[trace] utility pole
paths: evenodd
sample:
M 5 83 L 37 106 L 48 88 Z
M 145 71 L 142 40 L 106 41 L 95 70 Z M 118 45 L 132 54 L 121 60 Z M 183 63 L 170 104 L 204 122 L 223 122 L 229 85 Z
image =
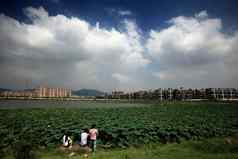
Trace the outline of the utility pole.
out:
M 131 94 L 129 90 L 129 103 L 131 100 Z
M 180 94 L 182 99 L 180 100 L 184 101 L 184 98 L 183 87 L 180 87 Z
M 216 89 L 214 87 L 213 91 L 214 89 L 213 93 L 214 97 L 215 100 L 216 98 Z
M 224 93 L 224 89 L 222 89 L 222 96 L 223 100 L 225 100 Z
M 163 100 L 163 96 L 162 92 L 163 94 L 163 89 L 161 87 L 160 92 L 160 98 L 161 102 Z
M 232 99 L 233 94 L 232 89 L 230 89 L 230 97 L 231 101 Z
M 170 95 L 170 100 L 172 100 L 172 88 L 169 89 Z

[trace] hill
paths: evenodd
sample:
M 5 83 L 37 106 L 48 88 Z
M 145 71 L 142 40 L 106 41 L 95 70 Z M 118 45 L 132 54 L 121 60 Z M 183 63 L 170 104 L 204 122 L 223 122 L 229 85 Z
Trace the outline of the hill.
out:
M 98 90 L 92 89 L 79 89 L 81 90 L 77 90 L 72 92 L 74 94 L 72 95 L 83 96 L 103 96 L 105 93 Z
M 6 91 L 10 91 L 10 89 L 0 88 L 0 92 Z

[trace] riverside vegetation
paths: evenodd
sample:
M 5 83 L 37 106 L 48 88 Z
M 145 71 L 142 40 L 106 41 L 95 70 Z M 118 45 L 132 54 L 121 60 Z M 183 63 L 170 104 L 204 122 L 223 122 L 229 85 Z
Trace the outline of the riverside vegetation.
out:
M 222 138 L 238 134 L 238 107 L 236 103 L 197 102 L 168 102 L 170 103 L 151 104 L 150 106 L 130 107 L 114 107 L 115 104 L 109 103 L 112 107 L 78 108 L 45 108 L 23 109 L 0 109 L 0 135 L 2 138 L 0 141 L 0 150 L 3 157 L 10 149 L 14 157 L 17 158 L 18 153 L 22 148 L 27 149 L 53 149 L 59 146 L 64 132 L 67 131 L 72 135 L 74 141 L 77 141 L 82 128 L 87 128 L 96 123 L 100 133 L 98 141 L 98 145 L 103 149 L 109 149 L 116 153 L 121 153 L 121 151 L 115 151 L 115 149 L 122 148 L 126 148 L 125 153 L 130 150 L 136 152 L 132 147 L 140 147 L 144 145 L 158 144 L 154 149 L 161 150 L 159 145 L 169 143 L 172 145 L 182 143 L 179 145 L 189 145 L 185 142 L 203 141 L 212 138 Z M 230 151 L 238 152 L 237 143 Z M 96 155 L 103 156 L 104 150 Z

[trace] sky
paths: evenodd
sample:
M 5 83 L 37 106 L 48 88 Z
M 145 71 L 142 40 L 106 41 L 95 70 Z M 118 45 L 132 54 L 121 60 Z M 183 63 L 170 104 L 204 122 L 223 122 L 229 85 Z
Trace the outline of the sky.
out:
M 178 1 L 172 0 L 77 0 L 3 0 L 0 9 L 0 88 L 21 89 L 40 86 L 59 87 L 71 88 L 75 90 L 83 88 L 98 89 L 104 91 L 120 90 L 127 91 L 132 91 L 144 89 L 173 88 L 183 87 L 188 88 L 211 88 L 215 87 L 228 88 L 238 88 L 238 15 L 238 0 L 182 0 Z

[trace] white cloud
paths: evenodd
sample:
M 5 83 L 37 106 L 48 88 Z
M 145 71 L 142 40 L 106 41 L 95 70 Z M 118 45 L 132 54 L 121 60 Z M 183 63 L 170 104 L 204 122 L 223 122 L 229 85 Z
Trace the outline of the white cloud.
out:
M 201 18 L 201 19 L 209 17 L 208 16 L 207 12 L 208 11 L 204 10 L 202 11 L 197 14 L 195 14 L 196 19 L 197 18 Z
M 49 16 L 47 11 L 42 7 L 37 8 L 29 7 L 25 9 L 24 12 L 27 16 L 27 17 L 36 22 L 39 18 L 39 20 L 43 20 L 45 19 L 49 17 L 47 16 Z
M 159 65 L 160 72 L 155 75 L 161 80 L 173 77 L 177 78 L 173 81 L 185 85 L 190 85 L 202 87 L 209 83 L 211 87 L 225 87 L 231 86 L 236 87 L 236 85 L 225 82 L 228 74 L 237 76 L 238 72 L 233 71 L 232 74 L 229 67 L 225 61 L 229 59 L 234 52 L 235 47 L 233 44 L 237 42 L 237 35 L 228 35 L 223 32 L 222 24 L 220 19 L 208 18 L 208 15 L 206 11 L 202 11 L 193 17 L 188 17 L 180 16 L 173 18 L 169 21 L 170 25 L 169 27 L 161 30 L 160 31 L 152 30 L 146 45 L 147 49 L 151 56 L 153 63 L 158 63 Z
M 173 74 L 165 72 L 153 72 L 153 76 L 155 76 L 155 77 L 160 79 L 161 80 L 175 80 L 176 78 L 177 77 Z
M 127 54 L 121 56 L 121 61 L 124 61 L 127 67 L 127 69 L 131 67 L 135 68 L 143 67 L 151 62 L 147 59 L 143 57 L 144 48 L 142 44 L 141 39 L 140 30 L 139 30 L 134 22 L 127 20 L 125 20 L 124 23 L 126 30 L 128 44 L 128 48 L 127 49 L 130 53 L 129 55 Z
M 127 16 L 132 15 L 132 12 L 128 10 L 120 10 L 119 9 L 118 14 L 122 16 Z
M 113 15 L 117 15 L 123 17 L 127 17 L 133 15 L 133 13 L 129 10 L 124 10 L 112 8 L 107 8 L 105 9 L 109 14 Z
M 180 16 L 172 18 L 169 22 L 170 26 L 161 30 L 151 30 L 148 38 L 145 37 L 143 33 L 134 21 L 126 19 L 122 23 L 122 28 L 118 29 L 114 28 L 107 29 L 100 26 L 98 21 L 95 26 L 86 21 L 76 17 L 67 17 L 63 15 L 49 16 L 48 12 L 42 7 L 36 8 L 30 7 L 24 10 L 31 23 L 24 23 L 3 14 L 0 15 L 0 45 L 1 49 L 0 60 L 0 72 L 5 75 L 0 79 L 2 87 L 19 88 L 24 87 L 26 80 L 33 81 L 33 86 L 41 84 L 47 84 L 51 86 L 57 86 L 68 87 L 76 89 L 81 88 L 93 88 L 105 90 L 134 88 L 133 89 L 145 88 L 168 87 L 175 87 L 179 85 L 190 87 L 237 87 L 238 75 L 237 67 L 238 59 L 237 51 L 238 33 L 230 34 L 229 35 L 224 33 L 221 19 L 215 18 L 209 18 L 208 13 L 203 11 L 191 17 Z
M 114 79 L 120 74 L 128 75 L 142 67 L 145 67 L 149 62 L 143 55 L 143 49 L 141 45 L 139 32 L 137 34 L 137 27 L 135 23 L 128 20 L 123 23 L 124 31 L 119 31 L 114 28 L 109 29 L 101 28 L 98 22 L 96 27 L 87 22 L 76 17 L 67 17 L 63 15 L 49 16 L 48 12 L 42 7 L 37 8 L 29 7 L 24 10 L 26 15 L 33 22 L 30 24 L 23 23 L 4 15 L 0 15 L 0 38 L 2 51 L 1 58 L 4 62 L 1 65 L 1 70 L 5 69 L 11 65 L 11 69 L 17 71 L 13 72 L 9 72 L 7 76 L 17 76 L 22 80 L 29 79 L 39 84 L 47 83 L 50 85 L 64 85 L 73 88 L 85 87 L 105 89 L 111 89 L 122 81 Z M 8 77 L 1 79 L 7 83 Z M 12 83 L 7 84 L 11 85 Z
M 126 83 L 130 81 L 130 78 L 125 75 L 118 73 L 113 73 L 112 76 L 114 78 L 120 82 L 121 83 Z
M 223 54 L 229 52 L 230 46 L 230 42 L 228 38 L 221 31 L 222 26 L 220 19 L 209 19 L 199 20 L 195 18 L 187 17 L 177 17 L 170 20 L 171 26 L 161 31 L 151 31 L 150 35 L 150 39 L 148 41 L 147 46 L 150 52 L 153 56 L 157 54 L 165 54 L 169 55 L 175 51 L 182 56 L 186 55 L 191 56 L 197 54 L 200 50 L 200 52 L 205 51 L 205 56 L 212 55 L 210 56 Z M 174 51 L 170 52 L 172 48 Z M 223 45 L 227 43 L 229 45 Z

